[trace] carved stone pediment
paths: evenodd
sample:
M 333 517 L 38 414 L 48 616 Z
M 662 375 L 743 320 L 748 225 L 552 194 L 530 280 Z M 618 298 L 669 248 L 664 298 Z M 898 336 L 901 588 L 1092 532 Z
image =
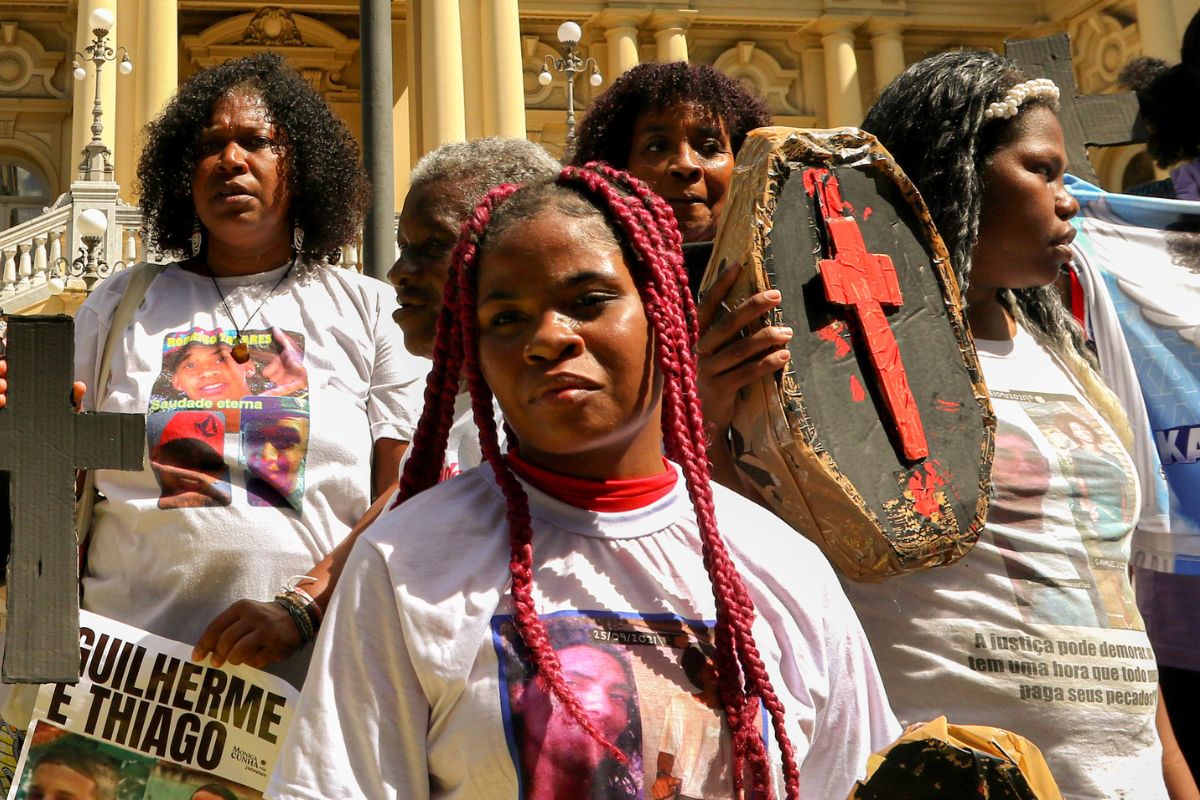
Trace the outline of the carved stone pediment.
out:
M 59 65 L 65 58 L 65 53 L 47 51 L 40 41 L 30 33 L 20 30 L 17 21 L 2 21 L 0 25 L 0 96 L 17 97 L 65 98 L 67 94 L 53 85 L 53 77 Z
M 249 23 L 239 44 L 265 45 L 270 46 L 304 45 L 298 25 L 286 9 L 279 7 L 264 7 L 257 12 Z
M 752 41 L 739 41 L 735 46 L 728 49 L 714 61 L 713 66 L 730 77 L 744 82 L 766 98 L 771 109 L 775 114 L 794 115 L 803 113 L 789 99 L 789 92 L 800 74 L 798 70 L 784 68 L 772 55 Z
M 327 100 L 356 101 L 359 96 L 358 90 L 345 86 L 343 72 L 350 64 L 360 48 L 359 40 L 349 38 L 322 21 L 278 7 L 267 6 L 255 12 L 233 16 L 214 24 L 197 35 L 181 36 L 181 45 L 189 60 L 198 67 L 216 66 L 228 59 L 243 57 L 267 49 L 278 52 Z

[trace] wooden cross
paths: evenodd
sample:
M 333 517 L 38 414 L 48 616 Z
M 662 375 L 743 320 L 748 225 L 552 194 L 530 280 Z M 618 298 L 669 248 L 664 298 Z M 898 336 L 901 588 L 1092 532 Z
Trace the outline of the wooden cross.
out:
M 80 468 L 141 469 L 145 444 L 144 416 L 136 414 L 74 413 L 71 396 L 73 376 L 73 321 L 67 316 L 9 316 L 8 321 L 8 380 L 7 407 L 0 410 L 0 470 L 9 472 L 11 503 L 0 514 L 11 512 L 12 541 L 8 591 L 9 612 L 2 675 L 5 682 L 77 682 L 79 666 L 78 633 L 79 616 L 78 549 L 74 526 L 76 470 Z
M 920 415 L 910 387 L 897 342 L 882 308 L 884 304 L 896 307 L 904 304 L 894 264 L 887 255 L 869 253 L 852 210 L 842 200 L 838 180 L 828 169 L 807 169 L 804 173 L 804 185 L 809 196 L 816 198 L 825 227 L 830 258 L 819 260 L 819 270 L 828 302 L 845 306 L 855 318 L 869 354 L 874 374 L 899 438 L 904 458 L 911 462 L 926 458 L 929 450 Z
M 1080 96 L 1072 67 L 1069 38 L 1066 33 L 1038 39 L 1006 41 L 1006 55 L 1032 77 L 1051 78 L 1060 89 L 1059 118 L 1063 128 L 1068 158 L 1068 172 L 1097 186 L 1100 182 L 1088 159 L 1087 146 L 1103 147 L 1138 143 L 1146 140 L 1147 133 L 1140 115 L 1137 97 L 1134 92 Z

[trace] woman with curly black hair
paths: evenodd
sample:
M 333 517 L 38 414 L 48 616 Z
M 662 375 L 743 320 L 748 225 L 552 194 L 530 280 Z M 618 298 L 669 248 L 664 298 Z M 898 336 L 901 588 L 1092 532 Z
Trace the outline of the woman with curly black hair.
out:
M 733 172 L 734 160 L 749 131 L 771 124 L 772 115 L 765 101 L 710 65 L 676 62 L 664 64 L 639 64 L 619 77 L 593 104 L 580 126 L 572 163 L 580 165 L 599 160 L 628 171 L 648 184 L 671 207 L 682 235 L 690 285 L 697 287 L 712 249 L 699 246 L 713 241 Z M 724 316 L 718 314 L 740 268 L 730 264 L 700 304 L 700 392 L 706 420 L 712 430 L 709 454 L 717 481 L 741 492 L 743 488 L 728 446 L 734 399 L 740 389 L 782 368 L 790 358 L 784 346 L 792 334 L 786 326 L 768 326 L 743 337 L 744 328 L 779 304 L 779 293 L 772 290 L 752 296 Z
M 639 64 L 620 76 L 610 88 L 597 97 L 579 127 L 577 143 L 571 162 L 578 165 L 601 160 L 643 179 L 672 206 L 685 243 L 711 241 L 715 234 L 723 199 L 732 176 L 733 160 L 750 130 L 771 124 L 772 115 L 765 101 L 710 65 L 676 62 L 665 64 Z
M 421 363 L 406 353 L 391 318 L 396 304 L 387 284 L 329 264 L 329 256 L 356 237 L 370 193 L 353 137 L 312 88 L 276 54 L 261 54 L 224 63 L 189 77 L 148 131 L 138 172 L 146 238 L 154 248 L 179 259 L 168 265 L 142 265 L 111 277 L 93 292 L 76 317 L 76 376 L 87 385 L 84 409 L 146 414 L 150 461 L 141 472 L 98 471 L 96 484 L 107 500 L 96 505 L 83 578 L 83 607 L 167 637 L 196 644 L 210 631 L 197 656 L 261 667 L 281 649 L 294 651 L 315 633 L 321 610 L 291 576 L 302 575 L 334 548 L 394 478 L 418 410 L 402 407 L 399 388 L 422 377 Z M 212 465 L 158 464 L 153 456 L 166 438 L 202 442 L 223 461 L 221 492 L 205 491 Z M 280 419 L 297 419 L 286 475 L 272 474 L 280 459 L 262 457 L 253 433 Z M 296 685 L 304 679 L 306 649 L 272 667 Z M 107 345 L 111 347 L 111 379 L 97 383 Z M 162 503 L 162 477 L 170 471 L 172 502 Z

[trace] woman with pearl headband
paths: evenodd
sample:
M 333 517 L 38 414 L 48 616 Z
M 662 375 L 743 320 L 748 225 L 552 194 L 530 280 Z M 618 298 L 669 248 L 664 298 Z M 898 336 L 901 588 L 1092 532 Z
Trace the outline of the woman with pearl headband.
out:
M 1130 455 L 1128 421 L 1096 373 L 1096 361 L 1052 285 L 1071 260 L 1077 202 L 1064 189 L 1067 154 L 1057 113 L 1058 88 L 1047 79 L 1030 79 L 1013 63 L 989 51 L 940 53 L 911 66 L 885 89 L 862 125 L 885 145 L 920 191 L 945 242 L 965 300 L 967 318 L 998 422 L 988 522 L 972 552 L 955 564 L 875 584 L 844 584 L 870 639 L 896 713 L 903 725 L 945 715 L 956 723 L 990 723 L 1024 735 L 1042 750 L 1066 799 L 1195 797 L 1196 791 L 1160 713 L 1154 655 L 1135 605 L 1128 575 L 1130 540 L 1140 503 Z

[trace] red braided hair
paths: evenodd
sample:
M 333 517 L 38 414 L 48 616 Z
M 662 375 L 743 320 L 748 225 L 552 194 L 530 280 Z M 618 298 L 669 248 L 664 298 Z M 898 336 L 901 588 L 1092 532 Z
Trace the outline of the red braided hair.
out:
M 712 584 L 716 610 L 715 639 L 720 696 L 732 735 L 735 791 L 743 793 L 743 775 L 748 768 L 756 797 L 770 797 L 771 765 L 759 728 L 760 709 L 765 707 L 781 751 L 786 798 L 796 800 L 800 792 L 794 749 L 784 725 L 784 708 L 772 686 L 752 635 L 754 605 L 717 529 L 703 419 L 698 412 L 697 372 L 694 351 L 698 335 L 697 317 L 683 265 L 680 237 L 671 208 L 642 182 L 601 162 L 563 169 L 556 184 L 585 198 L 616 233 L 654 334 L 655 355 L 663 386 L 662 421 L 665 451 L 681 467 L 700 531 L 703 561 Z M 532 532 L 527 495 L 500 452 L 492 395 L 478 363 L 475 282 L 481 245 L 498 210 L 521 188 L 506 184 L 490 191 L 464 224 L 444 291 L 423 413 L 413 438 L 412 453 L 404 469 L 397 504 L 438 482 L 459 385 L 464 377 L 470 392 L 483 458 L 490 464 L 506 500 L 511 552 L 510 566 L 515 621 L 540 680 L 574 721 L 621 762 L 626 757 L 606 739 L 565 682 L 559 661 L 534 605 Z M 535 207 L 539 212 L 554 206 L 552 201 Z

